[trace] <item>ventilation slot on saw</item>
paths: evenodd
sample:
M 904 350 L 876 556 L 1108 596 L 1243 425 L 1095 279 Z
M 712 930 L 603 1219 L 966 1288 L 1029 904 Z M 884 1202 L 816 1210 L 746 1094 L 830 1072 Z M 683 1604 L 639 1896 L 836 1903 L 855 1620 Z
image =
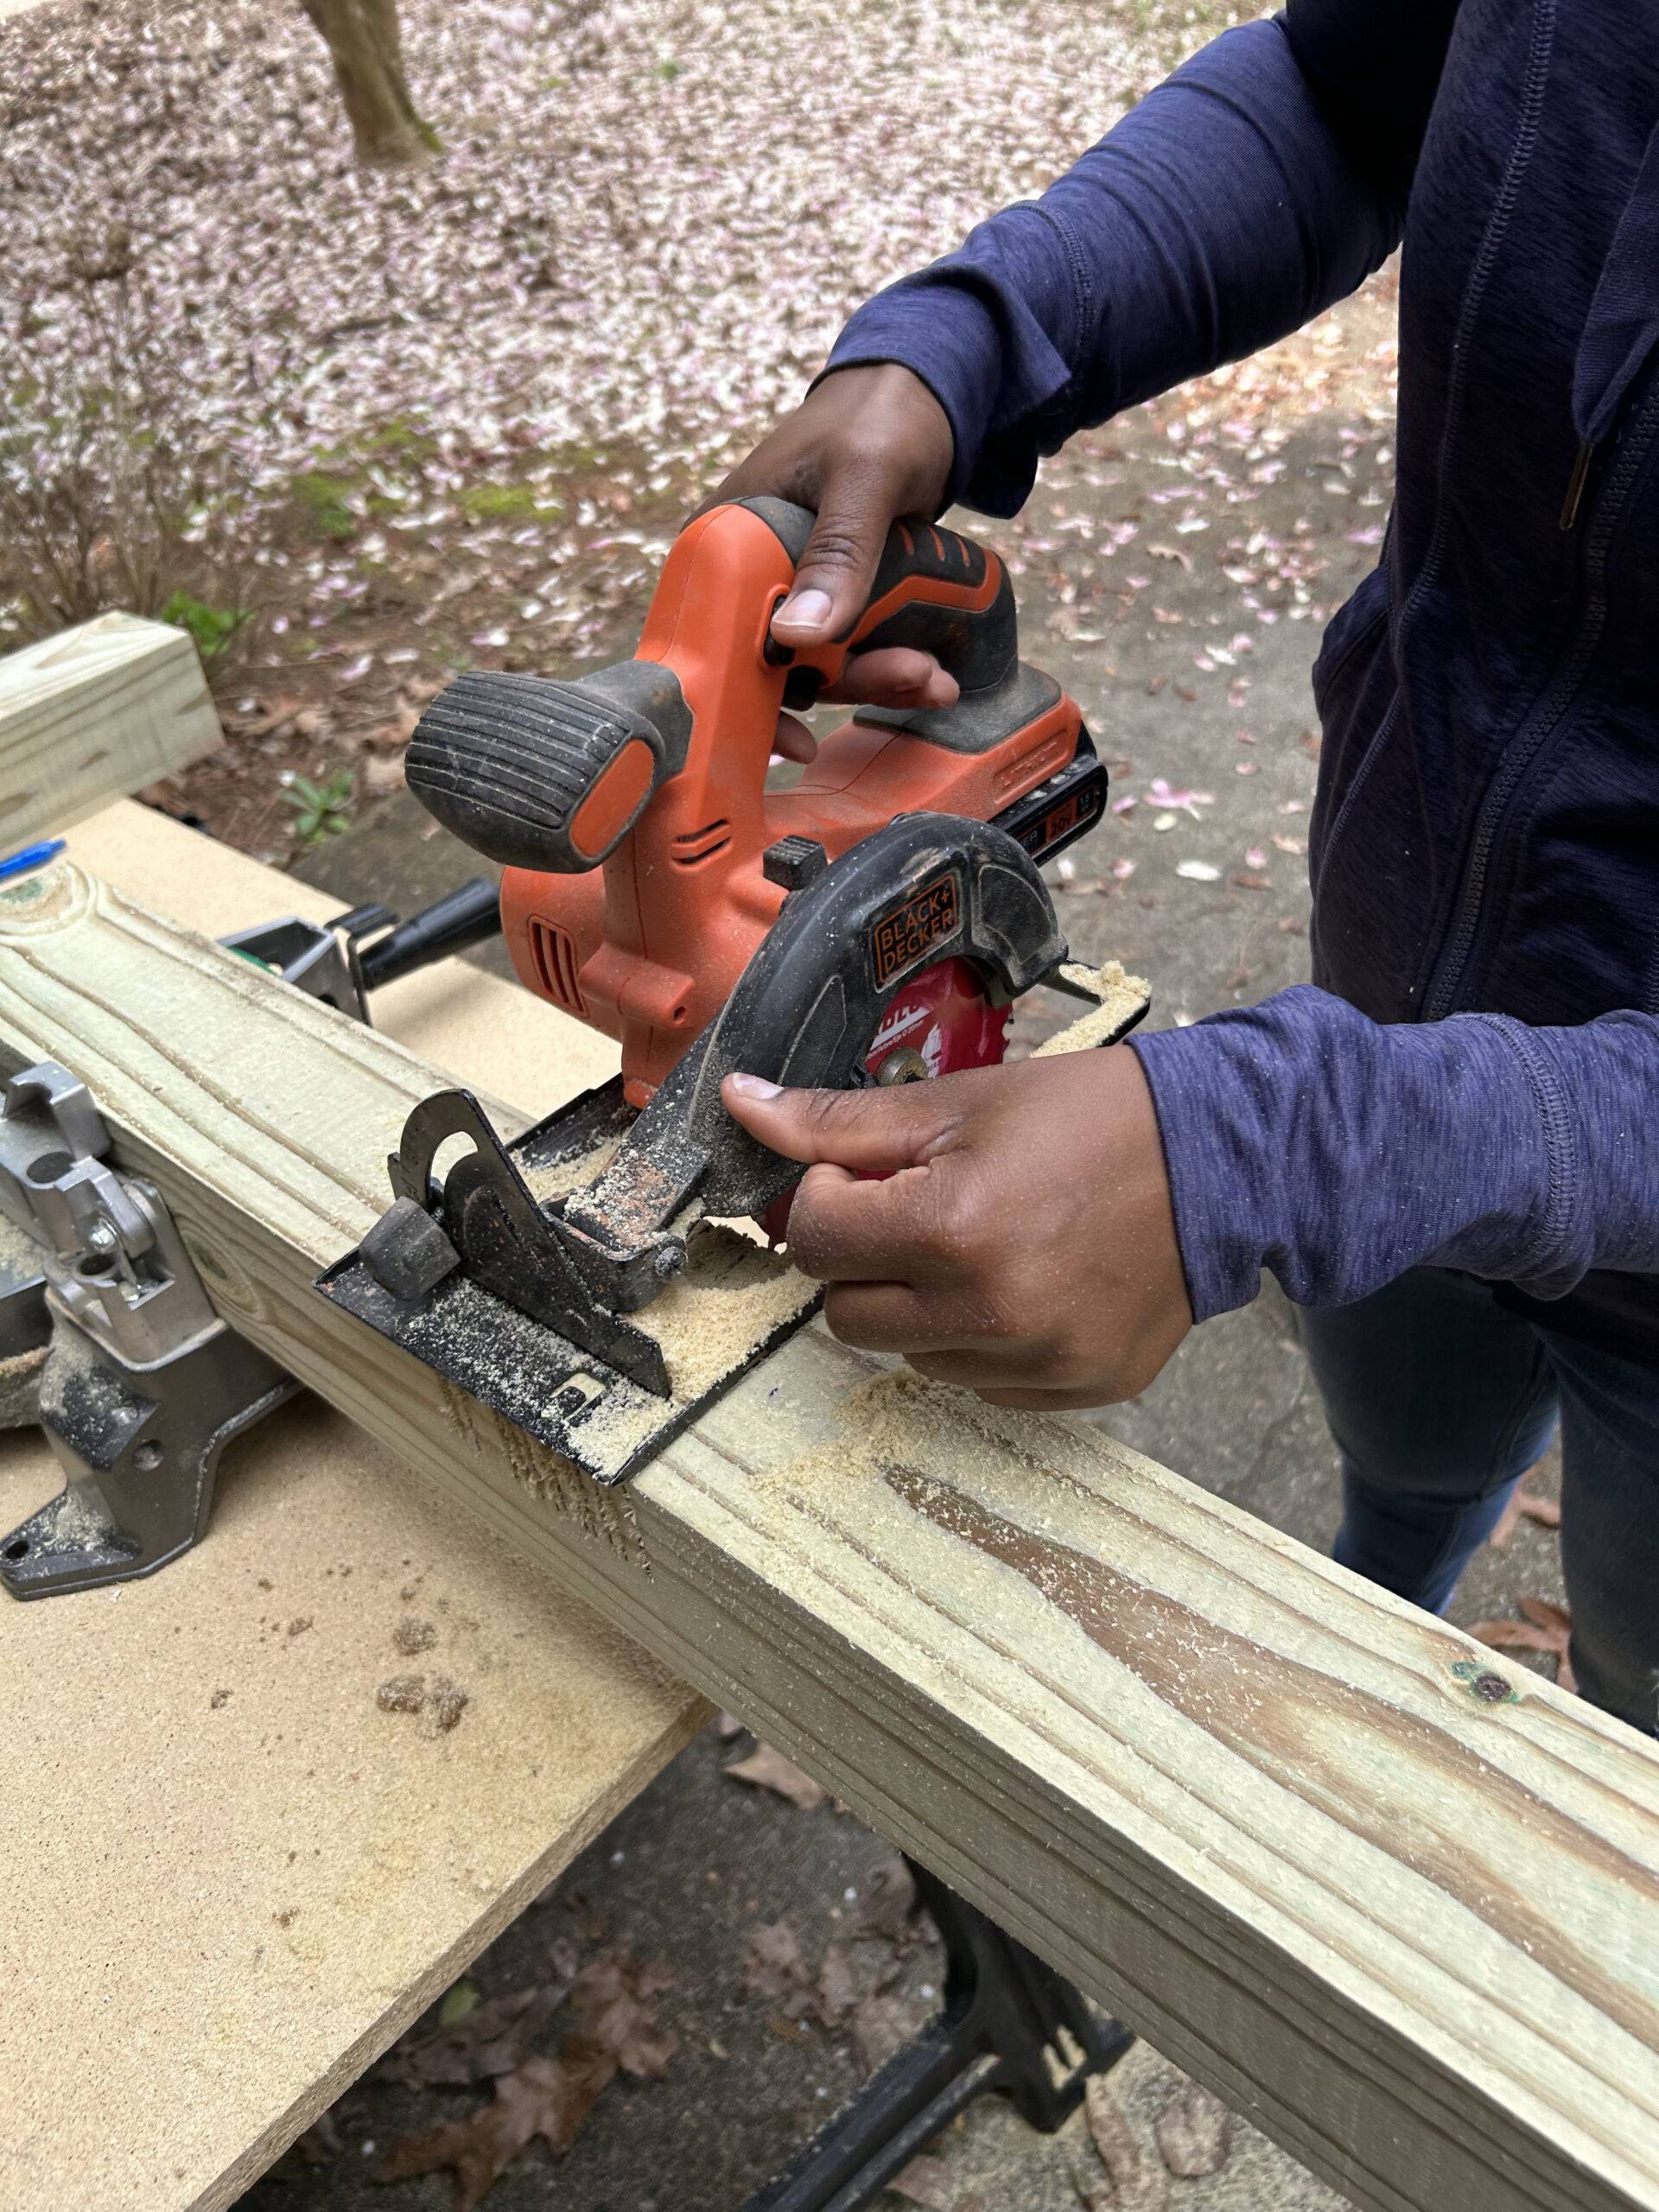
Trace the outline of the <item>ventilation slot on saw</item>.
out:
M 539 918 L 532 918 L 530 931 L 531 945 L 540 983 L 547 995 L 568 1011 L 581 1017 L 586 1014 L 577 980 L 578 968 L 573 941 L 564 930 Z
M 729 822 L 723 819 L 674 838 L 672 850 L 675 864 L 687 867 L 695 865 L 721 851 L 729 843 L 731 833 Z

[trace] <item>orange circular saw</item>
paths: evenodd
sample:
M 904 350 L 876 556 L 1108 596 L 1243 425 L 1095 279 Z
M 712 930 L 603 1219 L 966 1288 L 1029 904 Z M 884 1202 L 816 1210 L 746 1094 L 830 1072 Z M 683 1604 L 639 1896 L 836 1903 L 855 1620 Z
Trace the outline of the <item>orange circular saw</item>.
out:
M 760 1298 L 754 1338 L 718 1376 L 676 1375 L 672 1341 L 646 1311 L 666 1287 L 732 1294 L 772 1257 L 730 1231 L 697 1232 L 713 1217 L 777 1220 L 801 1167 L 767 1151 L 724 1113 L 718 1085 L 734 1070 L 818 1088 L 906 1080 L 1001 1060 L 1013 1000 L 1057 975 L 1067 950 L 1039 867 L 1102 819 L 1107 784 L 1074 701 L 1020 658 L 1012 585 L 997 556 L 953 532 L 920 522 L 893 526 L 864 613 L 842 638 L 808 653 L 779 646 L 770 628 L 815 520 L 809 511 L 764 497 L 715 507 L 686 528 L 665 563 L 634 659 L 571 682 L 486 671 L 460 677 L 428 709 L 407 751 L 408 787 L 454 834 L 503 866 L 502 918 L 518 972 L 532 990 L 620 1041 L 622 1073 L 505 1146 L 469 1092 L 443 1091 L 415 1109 L 391 1165 L 393 1207 L 319 1287 L 604 1480 L 630 1472 L 814 1310 L 810 1289 L 781 1318 Z M 766 787 L 779 709 L 810 707 L 855 652 L 901 645 L 932 652 L 961 688 L 950 710 L 855 710 L 790 791 Z M 463 1154 L 439 1181 L 437 1154 L 457 1138 Z

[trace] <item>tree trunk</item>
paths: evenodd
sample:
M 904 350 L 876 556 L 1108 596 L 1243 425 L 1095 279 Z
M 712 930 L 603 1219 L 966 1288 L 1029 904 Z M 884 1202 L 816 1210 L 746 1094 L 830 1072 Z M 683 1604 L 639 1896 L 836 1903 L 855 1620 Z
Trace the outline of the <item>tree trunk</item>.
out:
M 438 149 L 437 133 L 416 113 L 404 74 L 396 0 L 302 0 L 302 6 L 327 43 L 360 162 L 382 167 L 403 166 L 424 160 Z

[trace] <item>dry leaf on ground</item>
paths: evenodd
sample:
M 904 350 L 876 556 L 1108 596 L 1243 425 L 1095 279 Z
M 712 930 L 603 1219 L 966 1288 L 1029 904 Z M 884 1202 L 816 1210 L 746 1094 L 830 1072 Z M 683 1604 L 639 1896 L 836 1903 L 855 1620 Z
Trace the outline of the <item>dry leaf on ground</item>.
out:
M 1500 1550 L 1507 1550 L 1522 1517 L 1550 1529 L 1560 1528 L 1560 1506 L 1557 1500 L 1529 1493 L 1518 1488 L 1513 1491 L 1488 1541 L 1492 1547 Z
M 912 2039 L 913 2008 L 902 1998 L 879 1991 L 860 2001 L 852 2016 L 851 2031 L 855 2050 L 860 2064 L 866 2074 L 874 2073 Z
M 820 1969 L 817 1988 L 817 2000 L 820 2016 L 825 2024 L 831 2027 L 845 2019 L 857 2002 L 857 1986 L 852 1969 L 849 1945 L 839 1939 L 828 1945 Z
M 1470 1631 L 1476 1638 L 1492 1648 L 1533 1650 L 1556 1656 L 1558 1663 L 1556 1679 L 1560 1688 L 1576 1694 L 1578 1687 L 1570 1656 L 1571 1616 L 1560 1607 L 1538 1598 L 1522 1598 L 1516 1606 L 1524 1618 L 1522 1621 L 1487 1621 L 1476 1624 Z
M 828 1793 L 792 1762 L 769 1745 L 760 1744 L 750 1755 L 725 1767 L 726 1776 L 754 1787 L 770 1790 L 804 1810 L 813 1810 L 825 1802 Z
M 901 1949 L 908 1948 L 922 1932 L 915 1879 L 905 1860 L 896 1856 L 875 1872 L 853 1931 L 855 1937 L 874 1937 L 888 1941 Z
M 406 2036 L 389 2051 L 378 2069 L 382 2078 L 411 2086 L 470 2084 L 510 2073 L 520 2064 L 534 2040 L 569 1995 L 575 1977 L 568 1973 L 553 1980 L 481 2002 L 461 2021 L 430 2032 Z
M 624 2071 L 638 2080 L 659 2078 L 677 2048 L 678 2037 L 657 2027 L 652 2000 L 672 1985 L 673 1974 L 661 1964 L 640 1966 L 623 1957 L 613 1956 L 596 1961 L 578 1977 L 571 2000 L 585 2037 L 614 2056 Z
M 1159 2152 L 1168 2171 L 1182 2178 L 1196 2178 L 1219 2171 L 1230 2153 L 1232 2115 L 1216 2096 L 1196 2083 L 1189 2083 L 1162 2109 L 1154 2126 Z
M 1092 2201 L 1112 2212 L 1163 2212 L 1168 2200 L 1168 2177 L 1138 2136 L 1109 2077 L 1099 2075 L 1089 2082 L 1085 2094 L 1086 2115 L 1092 2139 L 1110 2181 L 1110 2192 Z
M 794 1929 L 786 1921 L 759 1925 L 751 1931 L 751 1948 L 744 1967 L 744 1987 L 747 1997 L 780 2006 L 786 2019 L 796 2022 L 815 2007 L 811 1982 Z
M 238 735 L 251 738 L 263 737 L 276 731 L 299 714 L 306 705 L 306 701 L 290 695 L 278 694 L 270 698 L 257 700 L 246 715 L 226 713 L 224 718 Z
M 909 2202 L 930 2209 L 930 2212 L 955 2212 L 955 2196 L 945 2160 L 937 2155 L 925 2154 L 915 2158 L 888 2184 L 893 2193 Z
M 467 2119 L 401 2137 L 393 2142 L 374 2176 L 386 2183 L 449 2169 L 456 2177 L 455 2212 L 472 2212 L 503 2171 L 539 2133 L 556 2156 L 575 2140 L 595 2101 L 620 2070 L 616 2053 L 585 2037 L 566 2037 L 554 2057 L 534 2057 L 496 2082 L 494 2101 Z
M 335 2110 L 332 2107 L 324 2112 L 296 2141 L 292 2147 L 294 2154 L 306 2165 L 315 2166 L 325 2164 L 345 2152 L 346 2145 L 340 2134 Z

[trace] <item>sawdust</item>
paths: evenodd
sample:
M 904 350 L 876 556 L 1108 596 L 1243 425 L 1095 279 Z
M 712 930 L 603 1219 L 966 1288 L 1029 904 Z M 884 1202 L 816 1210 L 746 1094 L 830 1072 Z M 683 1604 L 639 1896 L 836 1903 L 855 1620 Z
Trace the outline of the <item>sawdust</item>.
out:
M 38 1387 L 40 1373 L 47 1357 L 47 1347 L 42 1346 L 0 1359 L 0 1430 L 34 1425 L 38 1418 Z
M 429 1713 L 440 1733 L 454 1731 L 472 1700 L 469 1691 L 446 1675 L 428 1676 L 410 1674 L 393 1677 L 380 1684 L 376 1694 L 376 1703 L 384 1713 L 410 1714 Z
M 535 1496 L 548 1499 L 582 1532 L 625 1556 L 637 1560 L 639 1547 L 630 1509 L 571 1459 L 553 1450 L 481 1398 L 478 1400 L 440 1373 L 438 1396 L 446 1423 L 461 1452 L 485 1460 L 504 1459 L 516 1479 Z M 447 1338 L 457 1356 L 463 1354 L 505 1398 L 521 1370 L 511 1333 L 502 1331 L 499 1311 L 486 1297 L 456 1301 L 444 1319 Z
M 723 1229 L 705 1224 L 689 1241 L 690 1262 L 686 1275 L 631 1319 L 662 1347 L 673 1406 L 695 1404 L 747 1361 L 758 1345 L 813 1306 L 821 1287 L 762 1248 Z M 584 1444 L 618 1465 L 664 1421 L 662 1402 L 613 1399 L 595 1408 L 584 1424 Z
M 753 1261 L 767 1263 L 768 1271 L 755 1280 L 747 1264 L 734 1269 L 732 1280 L 703 1288 L 683 1283 L 673 1285 L 637 1318 L 640 1326 L 661 1345 L 674 1399 L 683 1402 L 698 1398 L 741 1363 L 757 1344 L 804 1309 L 817 1295 L 818 1285 L 756 1249 Z
M 417 1675 L 404 1675 L 389 1679 L 379 1685 L 376 1693 L 376 1702 L 381 1711 L 390 1713 L 419 1713 L 426 1701 L 427 1691 L 426 1677 Z
M 850 1392 L 836 1411 L 841 1430 L 832 1452 L 836 1464 L 854 1473 L 878 1473 L 895 1465 L 927 1467 L 930 1471 L 982 1468 L 988 1471 L 1005 1468 L 1011 1453 L 1028 1465 L 1047 1467 L 1050 1461 L 1035 1448 L 1049 1425 L 1031 1414 L 989 1406 L 969 1391 L 928 1380 L 906 1366 L 878 1373 Z
M 448 1677 L 438 1676 L 434 1678 L 429 1701 L 434 1719 L 440 1732 L 448 1733 L 457 1726 L 470 1701 L 470 1693 Z
M 527 1187 L 539 1205 L 554 1198 L 565 1197 L 594 1180 L 615 1154 L 623 1140 L 620 1132 L 605 1138 L 590 1149 L 575 1157 L 526 1168 L 521 1158 L 518 1163 Z
M 945 1489 L 971 1488 L 976 1474 L 996 1481 L 1007 1475 L 1011 1459 L 1055 1479 L 1065 1480 L 1066 1441 L 1053 1418 L 988 1406 L 965 1390 L 929 1381 L 906 1367 L 898 1365 L 872 1376 L 850 1391 L 835 1409 L 833 1440 L 753 1473 L 759 1488 L 810 1511 L 836 1493 L 835 1515 L 839 1521 L 855 1512 L 854 1492 L 888 1485 L 896 1469 Z
M 1141 978 L 1127 975 L 1121 963 L 1114 960 L 1096 969 L 1074 962 L 1063 964 L 1059 972 L 1066 981 L 1078 985 L 1100 999 L 1100 1005 L 1037 1046 L 1030 1057 L 1033 1058 L 1096 1048 L 1116 1040 L 1150 1003 L 1150 986 Z
M 36 1522 L 34 1538 L 35 1553 L 97 1552 L 107 1546 L 118 1532 L 92 1479 L 69 1483 L 48 1503 Z
M 391 1639 L 394 1648 L 402 1656 L 413 1656 L 435 1646 L 438 1640 L 438 1632 L 435 1624 L 428 1621 L 406 1618 L 398 1622 L 393 1630 Z

